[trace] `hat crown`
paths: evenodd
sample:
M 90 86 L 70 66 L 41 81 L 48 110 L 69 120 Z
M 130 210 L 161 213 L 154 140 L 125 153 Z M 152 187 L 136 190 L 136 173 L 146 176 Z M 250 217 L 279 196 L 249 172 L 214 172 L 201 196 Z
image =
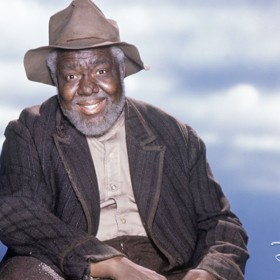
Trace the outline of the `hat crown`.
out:
M 74 0 L 67 8 L 55 14 L 50 18 L 49 25 L 49 44 L 53 45 L 69 47 L 74 46 L 77 44 L 81 44 L 81 41 L 90 41 L 91 43 L 100 44 L 107 42 L 113 42 L 115 43 L 120 42 L 120 38 L 117 23 L 113 20 L 107 19 L 99 8 L 89 0 Z

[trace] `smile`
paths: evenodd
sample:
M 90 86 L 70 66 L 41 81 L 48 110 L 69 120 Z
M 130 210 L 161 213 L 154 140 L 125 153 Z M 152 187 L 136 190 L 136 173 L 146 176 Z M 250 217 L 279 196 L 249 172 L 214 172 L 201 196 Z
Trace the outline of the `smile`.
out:
M 86 115 L 94 115 L 98 114 L 104 110 L 106 106 L 106 99 L 101 99 L 103 100 L 95 100 L 88 102 L 83 103 L 79 103 L 77 104 L 81 112 Z

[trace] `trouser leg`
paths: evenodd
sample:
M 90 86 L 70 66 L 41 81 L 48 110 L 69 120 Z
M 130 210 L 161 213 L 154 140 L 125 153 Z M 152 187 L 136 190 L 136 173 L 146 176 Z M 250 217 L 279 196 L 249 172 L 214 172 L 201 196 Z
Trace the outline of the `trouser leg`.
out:
M 21 257 L 20 256 L 9 259 L 1 265 L 0 270 L 0 279 L 3 280 L 66 280 L 60 276 L 50 267 L 43 263 L 37 259 L 32 257 Z

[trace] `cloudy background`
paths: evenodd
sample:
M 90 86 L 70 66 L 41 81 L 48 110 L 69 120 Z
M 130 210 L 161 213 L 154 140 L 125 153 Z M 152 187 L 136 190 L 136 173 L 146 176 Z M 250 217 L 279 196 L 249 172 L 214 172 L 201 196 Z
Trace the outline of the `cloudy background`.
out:
M 271 241 L 280 241 L 279 207 L 280 189 L 279 185 L 280 179 L 279 165 L 280 161 L 280 35 L 280 1 L 270 0 L 168 0 L 130 0 L 96 0 L 97 4 L 107 16 L 118 21 L 120 27 L 122 40 L 132 43 L 138 46 L 145 63 L 150 66 L 150 71 L 144 71 L 126 79 L 127 95 L 138 98 L 158 106 L 193 126 L 204 140 L 208 149 L 208 157 L 214 173 L 231 202 L 233 210 L 238 214 L 250 236 L 249 247 L 251 254 L 246 271 L 246 279 L 280 279 L 280 264 L 274 257 L 280 250 L 280 246 L 271 246 Z M 1 3 L 0 18 L 0 34 L 1 38 L 0 51 L 0 145 L 4 140 L 4 130 L 9 120 L 16 118 L 24 107 L 39 103 L 56 93 L 53 87 L 27 81 L 21 61 L 26 50 L 48 44 L 48 24 L 49 16 L 68 5 L 70 0 L 12 0 Z

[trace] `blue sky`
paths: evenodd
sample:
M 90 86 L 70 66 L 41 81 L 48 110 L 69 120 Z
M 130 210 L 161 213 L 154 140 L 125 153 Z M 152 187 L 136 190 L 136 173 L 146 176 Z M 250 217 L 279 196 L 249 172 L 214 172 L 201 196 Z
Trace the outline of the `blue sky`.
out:
M 270 0 L 188 0 L 182 1 L 152 0 L 131 1 L 119 0 L 97 0 L 96 3 L 108 17 L 117 20 L 120 28 L 122 40 L 137 45 L 145 63 L 150 66 L 150 70 L 142 72 L 126 79 L 126 89 L 127 95 L 149 102 L 164 109 L 195 128 L 206 143 L 208 151 L 208 157 L 214 173 L 232 204 L 232 208 L 240 217 L 250 236 L 249 246 L 251 254 L 246 273 L 246 279 L 280 279 L 280 264 L 273 258 L 280 250 L 280 246 L 271 246 L 270 242 L 280 240 L 279 209 L 280 189 L 279 185 L 280 179 L 279 165 L 280 161 L 280 33 L 280 1 Z M 4 140 L 3 131 L 9 120 L 16 118 L 24 107 L 39 103 L 56 93 L 53 87 L 28 81 L 25 77 L 22 61 L 25 53 L 28 49 L 46 45 L 48 41 L 48 22 L 50 15 L 67 6 L 71 2 L 64 0 L 11 0 L 1 4 L 0 17 L 0 32 L 1 36 L 0 55 L 0 89 L 0 145 Z

